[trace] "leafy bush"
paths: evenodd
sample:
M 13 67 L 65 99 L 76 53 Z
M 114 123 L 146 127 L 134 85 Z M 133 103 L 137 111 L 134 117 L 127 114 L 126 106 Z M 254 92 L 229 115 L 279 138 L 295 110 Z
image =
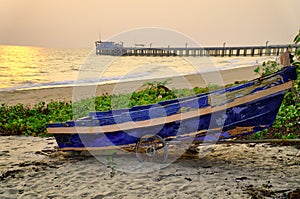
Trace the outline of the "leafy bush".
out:
M 42 136 L 46 136 L 46 124 L 55 121 L 62 122 L 72 118 L 72 107 L 70 103 L 64 102 L 51 102 L 48 104 L 41 102 L 33 106 L 18 104 L 14 106 L 9 106 L 2 104 L 0 108 L 0 135 L 19 135 L 24 134 L 22 135 Z
M 286 94 L 282 104 L 276 117 L 276 119 L 272 127 L 268 129 L 268 131 L 264 133 L 259 132 L 251 138 L 276 138 L 283 139 L 300 138 L 300 47 L 294 53 L 293 58 L 291 61 L 292 65 L 296 66 L 297 75 L 297 79 L 295 80 L 293 88 L 289 90 Z M 262 66 L 264 73 L 263 71 L 262 75 L 267 75 L 266 73 L 270 71 L 277 70 L 279 65 L 269 61 Z M 299 33 L 294 40 L 295 44 L 300 44 L 300 30 Z M 255 72 L 259 72 L 261 70 L 257 68 Z
M 253 71 L 256 73 L 261 75 L 262 77 L 265 76 L 269 75 L 278 71 L 282 69 L 281 65 L 279 65 L 276 61 L 272 61 L 270 60 L 266 62 L 263 62 L 262 66 L 260 68 L 259 66 Z

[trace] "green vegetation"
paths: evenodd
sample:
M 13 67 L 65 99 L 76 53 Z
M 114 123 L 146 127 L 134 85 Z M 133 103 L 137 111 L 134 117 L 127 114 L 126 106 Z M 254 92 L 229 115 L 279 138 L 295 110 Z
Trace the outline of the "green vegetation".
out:
M 118 154 L 114 151 L 113 150 L 111 154 L 108 154 L 107 159 L 107 169 L 110 177 L 113 178 L 115 176 L 116 172 L 116 167 L 117 165 L 114 159 L 114 157 Z
M 259 66 L 253 71 L 256 73 L 261 75 L 262 77 L 265 76 L 269 75 L 278 71 L 282 69 L 282 66 L 275 61 L 270 60 L 266 62 L 263 62 L 262 66 L 260 68 Z
M 292 89 L 288 92 L 286 94 L 275 121 L 272 127 L 262 132 L 259 132 L 252 136 L 251 137 L 255 139 L 273 138 L 284 139 L 294 139 L 300 138 L 300 48 L 298 48 L 296 52 L 293 53 L 291 64 L 297 67 L 297 78 Z M 262 72 L 261 74 L 262 76 L 266 75 L 270 72 L 274 72 L 280 68 L 280 67 L 277 63 L 272 61 L 267 61 L 269 62 L 263 64 L 262 68 L 256 69 L 255 72 Z M 299 33 L 294 40 L 295 44 L 300 44 L 300 30 Z
M 33 106 L 18 104 L 14 106 L 8 106 L 3 103 L 0 107 L 0 135 L 22 135 L 42 136 L 46 136 L 46 124 L 50 122 L 57 121 L 63 122 L 71 118 L 72 114 L 72 107 L 70 103 L 62 102 L 52 102 L 46 105 L 43 101 Z

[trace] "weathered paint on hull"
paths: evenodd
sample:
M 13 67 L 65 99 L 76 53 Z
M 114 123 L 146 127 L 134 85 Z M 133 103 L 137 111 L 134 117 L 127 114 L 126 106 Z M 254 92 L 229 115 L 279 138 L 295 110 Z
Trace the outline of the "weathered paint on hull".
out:
M 260 131 L 272 125 L 274 121 L 284 95 L 282 92 L 281 94 L 261 100 L 256 102 L 245 104 L 225 110 L 227 112 L 214 113 L 215 118 L 226 118 L 223 128 L 207 135 L 207 130 L 213 127 L 217 130 L 219 126 L 216 121 L 211 121 L 211 114 L 201 116 L 200 119 L 196 117 L 191 119 L 169 123 L 162 125 L 155 126 L 124 131 L 120 131 L 108 133 L 64 134 L 54 134 L 58 143 L 59 148 L 91 148 L 115 146 L 122 146 L 138 142 L 139 138 L 147 134 L 157 134 L 164 138 L 170 138 L 167 140 L 172 140 L 172 137 L 177 140 L 185 140 L 190 139 L 198 141 L 206 140 L 216 140 L 235 137 Z M 243 119 L 243 115 L 248 115 L 247 119 Z M 243 132 L 243 128 L 250 131 Z M 238 132 L 232 130 L 239 128 Z M 202 131 L 198 133 L 193 132 Z M 187 134 L 194 133 L 191 135 Z

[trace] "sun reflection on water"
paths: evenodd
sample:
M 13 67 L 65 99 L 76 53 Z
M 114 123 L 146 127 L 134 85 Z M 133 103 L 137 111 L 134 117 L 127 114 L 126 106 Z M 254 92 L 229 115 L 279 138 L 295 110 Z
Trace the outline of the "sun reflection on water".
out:
M 32 83 L 32 81 L 36 81 L 38 77 L 37 77 L 40 73 L 40 67 L 36 64 L 43 61 L 43 57 L 41 52 L 42 48 L 35 47 L 19 46 L 0 46 L 0 84 L 2 88 L 7 87 L 15 82 Z
M 50 87 L 54 84 L 64 85 L 73 82 L 77 76 L 78 70 L 92 49 L 86 48 L 71 49 L 65 48 L 48 48 L 24 46 L 10 46 L 0 45 L 0 91 L 10 90 L 31 88 Z

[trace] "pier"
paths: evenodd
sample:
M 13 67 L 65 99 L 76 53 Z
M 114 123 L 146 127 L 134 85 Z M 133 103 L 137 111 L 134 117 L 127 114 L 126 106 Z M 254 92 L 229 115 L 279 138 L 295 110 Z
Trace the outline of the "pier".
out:
M 231 47 L 206 47 L 202 48 L 198 47 L 191 47 L 173 48 L 169 47 L 165 48 L 158 48 L 136 47 L 123 47 L 123 45 L 117 44 L 114 46 L 113 42 L 110 42 L 110 48 L 104 48 L 105 45 L 100 45 L 106 42 L 96 42 L 96 54 L 99 55 L 129 56 L 211 56 L 215 57 L 234 56 L 278 56 L 283 53 L 288 49 L 292 52 L 295 52 L 300 45 L 291 44 L 283 45 L 256 46 Z

